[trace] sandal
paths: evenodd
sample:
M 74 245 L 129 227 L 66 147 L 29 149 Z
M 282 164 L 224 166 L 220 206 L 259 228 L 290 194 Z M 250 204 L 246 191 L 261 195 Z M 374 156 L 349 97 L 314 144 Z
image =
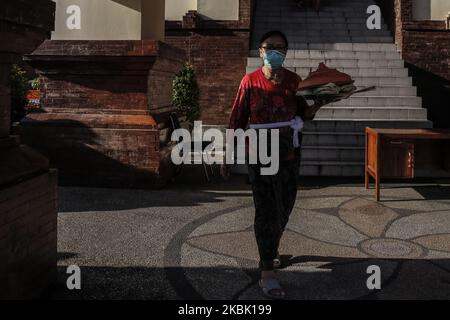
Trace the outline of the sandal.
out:
M 277 251 L 277 255 L 275 259 L 273 259 L 273 267 L 277 269 L 281 268 L 282 264 L 280 255 Z
M 265 296 L 270 299 L 275 299 L 280 300 L 284 299 L 286 295 L 283 289 L 280 284 L 279 280 L 275 278 L 269 278 L 265 279 L 260 279 L 259 281 L 259 285 L 263 292 L 264 296 Z M 278 291 L 278 294 L 275 294 L 274 291 Z

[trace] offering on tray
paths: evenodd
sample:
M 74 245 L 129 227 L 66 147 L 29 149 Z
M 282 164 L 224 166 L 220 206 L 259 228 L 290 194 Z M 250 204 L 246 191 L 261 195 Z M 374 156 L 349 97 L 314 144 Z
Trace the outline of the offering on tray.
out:
M 374 87 L 362 88 L 358 90 L 354 83 L 354 81 L 351 76 L 335 69 L 328 68 L 324 63 L 320 63 L 318 69 L 315 71 L 311 72 L 307 78 L 299 84 L 297 95 L 302 95 L 305 99 L 318 100 L 324 100 L 328 102 L 333 102 L 349 98 L 352 94 L 373 90 L 376 88 Z

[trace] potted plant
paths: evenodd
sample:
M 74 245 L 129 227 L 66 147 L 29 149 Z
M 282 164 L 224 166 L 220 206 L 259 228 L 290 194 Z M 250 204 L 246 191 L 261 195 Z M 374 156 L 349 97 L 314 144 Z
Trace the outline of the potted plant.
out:
M 200 93 L 196 77 L 195 71 L 192 65 L 186 64 L 183 69 L 179 72 L 173 82 L 172 101 L 178 112 L 184 116 L 186 116 L 189 121 L 192 122 L 198 119 L 200 115 L 200 110 L 199 97 Z
M 11 92 L 11 122 L 12 124 L 21 120 L 26 114 L 26 108 L 28 103 L 27 96 L 27 92 L 29 85 L 25 75 L 27 73 L 21 69 L 18 65 L 13 65 L 11 71 L 9 80 L 10 84 Z
M 29 84 L 31 89 L 27 91 L 27 94 L 28 104 L 26 108 L 27 113 L 31 112 L 39 108 L 40 104 L 40 85 L 41 81 L 39 77 L 29 81 Z

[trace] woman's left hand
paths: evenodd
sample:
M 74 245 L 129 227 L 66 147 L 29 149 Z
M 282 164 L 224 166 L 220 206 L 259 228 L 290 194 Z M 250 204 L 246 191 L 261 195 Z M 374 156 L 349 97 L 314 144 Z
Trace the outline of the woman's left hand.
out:
M 314 103 L 313 106 L 319 108 L 331 102 L 324 99 L 316 99 L 315 101 L 314 99 Z
M 329 103 L 325 100 L 321 99 L 316 99 L 318 100 L 314 100 L 314 104 L 310 107 L 316 112 L 323 106 Z

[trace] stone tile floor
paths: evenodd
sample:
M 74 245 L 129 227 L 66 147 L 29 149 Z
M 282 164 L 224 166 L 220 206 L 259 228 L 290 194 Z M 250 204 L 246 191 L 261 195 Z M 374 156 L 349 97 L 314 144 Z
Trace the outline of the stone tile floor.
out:
M 58 248 L 59 282 L 45 298 L 62 299 L 263 299 L 258 287 L 257 256 L 256 244 L 253 235 L 253 202 L 250 189 L 243 176 L 236 176 L 226 182 L 217 177 L 211 183 L 204 183 L 202 173 L 194 170 L 184 174 L 166 190 L 132 190 L 59 187 Z M 450 182 L 441 180 L 414 181 L 400 184 L 390 182 L 382 185 L 382 201 L 376 204 L 373 190 L 364 190 L 362 180 L 303 178 L 298 195 L 298 199 L 280 248 L 284 267 L 278 272 L 290 299 L 450 299 Z M 66 267 L 73 264 L 81 266 L 82 289 L 76 292 L 65 289 Z M 381 267 L 381 290 L 370 291 L 367 287 L 367 268 L 370 264 Z

